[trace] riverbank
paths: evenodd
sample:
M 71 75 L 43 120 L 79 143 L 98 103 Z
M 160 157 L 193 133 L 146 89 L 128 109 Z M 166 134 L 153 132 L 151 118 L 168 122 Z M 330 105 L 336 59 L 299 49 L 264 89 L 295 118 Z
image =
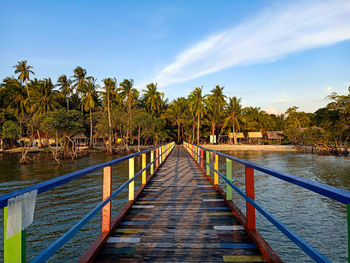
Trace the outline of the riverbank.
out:
M 79 149 L 82 151 L 99 152 L 103 152 L 107 149 L 103 146 L 95 146 L 93 150 L 89 150 L 89 147 L 87 146 L 79 147 Z M 17 148 L 4 150 L 0 151 L 0 153 L 20 153 L 23 151 L 23 147 L 19 147 Z M 30 147 L 29 151 L 27 152 L 32 153 L 42 152 L 45 151 L 45 148 L 34 147 Z M 154 146 L 150 145 L 146 145 L 144 146 L 140 146 L 140 150 L 142 151 Z M 134 152 L 138 151 L 138 147 L 136 146 L 129 146 L 129 149 Z M 55 148 L 54 146 L 53 148 Z
M 209 145 L 200 145 L 202 146 L 209 149 L 221 151 L 281 151 L 296 152 L 297 150 L 294 145 L 233 145 L 225 144 L 215 145 L 211 145 L 207 144 Z

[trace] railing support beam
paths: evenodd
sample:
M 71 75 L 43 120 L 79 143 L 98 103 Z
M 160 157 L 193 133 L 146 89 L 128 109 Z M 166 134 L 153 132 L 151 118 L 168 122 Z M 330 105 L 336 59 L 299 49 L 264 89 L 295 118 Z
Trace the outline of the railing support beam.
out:
M 200 166 L 202 170 L 203 168 L 203 150 L 204 149 L 200 148 Z
M 143 153 L 142 156 L 142 169 L 146 168 L 146 153 Z M 145 169 L 142 173 L 142 185 L 146 185 L 146 176 L 147 172 Z
M 103 195 L 102 200 L 104 200 L 110 197 L 112 190 L 112 167 L 108 166 L 103 168 Z M 107 233 L 110 231 L 111 225 L 111 202 L 109 202 L 103 207 L 102 212 L 102 233 Z
M 7 229 L 7 207 L 4 207 L 4 263 L 21 262 L 26 262 L 26 230 L 23 230 L 7 239 L 6 235 Z
M 347 218 L 348 234 L 348 263 L 350 263 L 350 204 L 347 204 Z
M 133 157 L 129 159 L 129 179 L 135 178 L 134 177 L 134 157 Z M 134 199 L 134 181 L 133 181 L 129 183 L 129 201 L 133 201 Z
M 231 183 L 232 181 L 232 160 L 226 158 L 226 177 Z M 227 182 L 226 187 L 226 200 L 232 200 L 232 188 Z
M 154 157 L 154 151 L 152 150 L 150 154 L 150 162 L 152 163 L 150 167 L 150 174 L 153 175 L 154 171 L 154 163 L 153 165 Z
M 254 169 L 250 167 L 245 166 L 245 177 L 246 191 L 246 195 L 252 199 L 254 200 L 255 199 L 254 180 Z M 246 202 L 246 207 L 247 225 L 248 229 L 252 230 L 256 230 L 256 225 L 255 208 L 248 202 Z
M 156 165 L 156 170 L 158 168 L 159 164 L 159 160 L 158 156 L 159 152 L 159 148 L 156 148 L 155 151 L 156 163 L 155 161 Z
M 214 168 L 217 172 L 219 169 L 219 155 L 215 153 L 214 157 L 215 159 Z M 214 172 L 214 185 L 218 185 L 219 182 L 218 177 L 218 173 L 216 172 Z
M 210 165 L 209 167 L 210 161 L 210 153 L 207 149 L 206 154 L 206 175 L 210 176 Z

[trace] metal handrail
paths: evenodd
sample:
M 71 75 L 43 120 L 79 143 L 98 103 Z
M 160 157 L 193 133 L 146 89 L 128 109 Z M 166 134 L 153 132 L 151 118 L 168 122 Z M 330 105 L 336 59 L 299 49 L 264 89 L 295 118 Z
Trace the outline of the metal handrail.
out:
M 300 177 L 287 173 L 278 171 L 265 166 L 260 165 L 244 160 L 210 149 L 208 149 L 198 145 L 196 146 L 202 149 L 219 155 L 246 166 L 262 172 L 270 175 L 285 181 L 299 186 L 312 191 L 329 198 L 335 200 L 344 204 L 350 204 L 350 191 L 348 191 L 331 186 L 321 183 L 305 178 Z
M 0 208 L 8 206 L 7 205 L 8 198 L 9 199 L 30 191 L 37 190 L 39 194 L 80 177 L 91 173 L 97 170 L 120 163 L 121 162 L 164 146 L 169 145 L 169 147 L 162 152 L 147 165 L 126 182 L 122 184 L 119 188 L 111 193 L 109 197 L 100 202 L 85 216 L 59 238 L 32 260 L 32 262 L 43 262 L 47 260 L 68 241 L 101 210 L 119 194 L 131 183 L 150 167 L 159 160 L 164 160 L 160 157 L 173 151 L 174 142 L 166 144 L 156 146 L 143 151 L 131 154 L 103 163 L 85 168 L 65 175 L 60 176 L 38 184 L 0 196 Z
M 42 182 L 28 187 L 11 192 L 0 196 L 0 208 L 6 207 L 8 199 L 12 198 L 25 193 L 30 192 L 34 190 L 37 190 L 39 194 L 59 186 L 80 177 L 91 173 L 97 170 L 103 169 L 105 167 L 115 165 L 119 163 L 142 154 L 142 153 L 146 153 L 155 149 L 163 145 L 159 145 L 140 152 L 130 154 L 113 160 L 84 168 L 64 175 Z
M 277 171 L 264 166 L 258 165 L 238 158 L 196 145 L 193 145 L 205 151 L 211 152 L 249 167 L 263 172 L 283 180 L 302 187 L 337 201 L 347 204 L 349 204 L 350 192 L 310 180 L 282 172 Z M 328 259 L 306 242 L 299 236 L 286 226 L 270 213 L 263 208 L 260 204 L 248 196 L 228 179 L 227 180 L 226 176 L 216 169 L 213 165 L 209 163 L 196 152 L 189 147 L 190 144 L 184 143 L 185 147 L 190 151 L 197 156 L 198 160 L 202 161 L 212 169 L 216 173 L 241 196 L 284 234 L 302 250 L 314 260 L 317 262 L 330 262 Z

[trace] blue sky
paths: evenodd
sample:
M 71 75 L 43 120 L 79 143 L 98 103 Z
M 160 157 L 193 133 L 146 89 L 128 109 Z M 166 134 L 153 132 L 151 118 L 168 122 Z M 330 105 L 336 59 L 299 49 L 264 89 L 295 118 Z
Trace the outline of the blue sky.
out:
M 13 66 L 17 61 L 26 60 L 32 65 L 38 78 L 50 77 L 55 81 L 60 74 L 72 75 L 72 70 L 79 65 L 87 69 L 88 74 L 95 76 L 99 82 L 106 77 L 116 77 L 120 82 L 125 78 L 134 78 L 136 87 L 142 89 L 148 82 L 156 82 L 170 99 L 181 96 L 187 96 L 194 87 L 203 86 L 205 92 L 209 92 L 217 84 L 224 86 L 226 95 L 242 97 L 243 106 L 258 106 L 270 112 L 282 112 L 290 106 L 299 106 L 301 110 L 313 111 L 328 104 L 324 97 L 331 92 L 346 93 L 350 82 L 350 1 L 322 1 L 272 1 L 266 0 L 218 1 L 38 1 L 16 1 L 2 0 L 0 4 L 0 79 L 13 75 Z

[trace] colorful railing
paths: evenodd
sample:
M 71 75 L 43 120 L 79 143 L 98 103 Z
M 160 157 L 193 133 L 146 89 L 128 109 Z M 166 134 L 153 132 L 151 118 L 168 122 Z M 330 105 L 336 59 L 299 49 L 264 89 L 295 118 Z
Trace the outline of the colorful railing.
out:
M 348 262 L 350 262 L 350 192 L 290 174 L 282 172 L 263 166 L 246 161 L 226 154 L 200 146 L 184 142 L 185 148 L 208 177 L 212 169 L 214 176 L 214 185 L 219 185 L 219 175 L 226 183 L 226 200 L 232 200 L 232 189 L 234 190 L 246 200 L 246 211 L 247 227 L 248 231 L 256 229 L 256 225 L 255 210 L 257 210 L 268 220 L 310 257 L 316 262 L 330 262 L 328 259 L 316 250 L 299 236 L 286 226 L 270 213 L 263 208 L 259 203 L 255 201 L 254 180 L 254 170 L 256 170 L 309 190 L 347 205 L 348 244 Z M 245 193 L 232 183 L 232 161 L 245 166 Z M 226 158 L 226 176 L 219 171 L 219 156 Z M 210 153 L 214 153 L 213 164 L 210 163 Z
M 127 187 L 129 188 L 129 202 L 134 200 L 135 196 L 135 188 L 134 190 L 135 179 L 142 175 L 142 184 L 140 188 L 145 186 L 147 180 L 146 173 L 148 168 L 152 176 L 158 168 L 165 160 L 174 147 L 174 142 L 163 145 L 160 145 L 146 150 L 128 155 L 120 158 L 96 165 L 85 168 L 35 185 L 19 190 L 0 196 L 0 208 L 4 208 L 4 262 L 26 262 L 26 230 L 23 230 L 19 233 L 9 238 L 6 238 L 7 211 L 8 201 L 14 198 L 36 190 L 37 194 L 41 194 L 49 190 L 64 184 L 68 182 L 98 170 L 103 169 L 103 194 L 102 201 L 78 222 L 60 237 L 37 256 L 32 262 L 43 262 L 47 260 L 69 240 L 100 211 L 102 210 L 102 225 L 101 236 L 111 231 L 111 201 Z M 129 161 L 129 180 L 124 183 L 116 190 L 112 192 L 112 166 L 127 160 Z M 135 174 L 134 157 L 142 155 L 142 169 Z M 150 152 L 150 162 L 146 165 L 146 154 Z

